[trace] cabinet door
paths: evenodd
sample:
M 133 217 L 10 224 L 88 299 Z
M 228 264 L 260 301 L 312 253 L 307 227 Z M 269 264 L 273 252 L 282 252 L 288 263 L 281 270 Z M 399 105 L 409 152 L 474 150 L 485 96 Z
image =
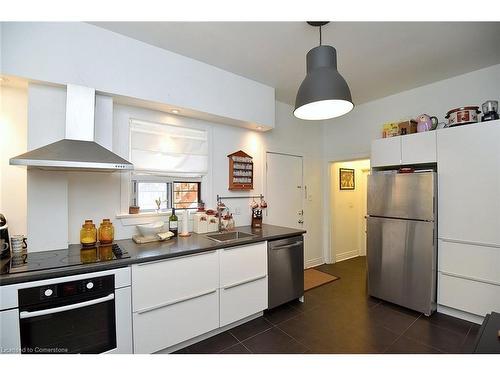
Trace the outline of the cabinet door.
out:
M 372 167 L 378 167 L 400 165 L 401 163 L 401 136 L 397 136 L 395 137 L 379 139 L 372 141 L 371 150 L 371 159 L 370 163 Z
M 500 248 L 461 243 L 458 243 L 439 240 L 439 266 L 438 270 L 444 273 L 451 274 L 481 281 L 500 284 Z
M 262 276 L 253 280 L 244 282 L 240 284 L 229 286 L 222 288 L 220 292 L 220 325 L 223 326 L 237 321 L 244 318 L 262 311 L 266 309 L 268 304 L 268 283 L 267 276 Z
M 138 264 L 132 266 L 132 293 L 133 311 L 135 312 L 172 302 L 210 290 L 219 288 L 219 264 L 217 250 L 205 253 L 154 262 Z
M 494 311 L 500 311 L 500 285 L 480 282 L 444 274 L 440 272 L 438 283 L 438 304 L 481 316 L 483 316 Z
M 220 322 L 221 326 L 229 324 L 267 309 L 268 299 L 267 256 L 267 242 L 244 246 L 231 248 L 220 249 Z
M 440 238 L 466 241 L 489 245 L 500 245 L 500 125 L 496 121 L 491 123 L 470 125 L 440 130 L 437 132 L 438 166 L 438 210 L 439 233 Z
M 133 313 L 134 353 L 152 353 L 172 346 L 215 329 L 219 328 L 219 302 L 218 289 L 205 291 L 199 295 L 161 307 L 146 311 Z
M 236 284 L 240 282 L 267 275 L 267 242 L 237 247 L 225 248 L 220 250 L 220 286 L 224 287 Z
M 428 132 L 411 134 L 402 136 L 401 141 L 402 164 L 406 165 L 426 163 L 435 163 L 437 159 L 436 152 L 437 154 L 436 145 L 436 131 L 430 131 Z

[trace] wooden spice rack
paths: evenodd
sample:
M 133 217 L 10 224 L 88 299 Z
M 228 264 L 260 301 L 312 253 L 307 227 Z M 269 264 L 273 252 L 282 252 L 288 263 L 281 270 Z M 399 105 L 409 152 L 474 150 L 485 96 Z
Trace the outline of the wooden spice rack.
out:
M 228 155 L 229 161 L 229 190 L 238 190 L 242 191 L 247 190 L 253 190 L 253 174 L 254 170 L 253 159 L 251 156 L 240 150 L 236 152 Z

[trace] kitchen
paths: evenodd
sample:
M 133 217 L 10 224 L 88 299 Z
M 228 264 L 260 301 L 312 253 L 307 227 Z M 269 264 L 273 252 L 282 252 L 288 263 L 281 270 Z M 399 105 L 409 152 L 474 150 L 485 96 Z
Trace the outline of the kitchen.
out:
M 238 353 L 363 353 L 386 352 L 391 346 L 406 353 L 431 352 L 459 353 L 463 347 L 447 347 L 403 332 L 431 320 L 426 329 L 465 341 L 475 339 L 485 314 L 472 306 L 464 306 L 458 293 L 433 315 L 404 310 L 365 294 L 363 256 L 333 264 L 329 244 L 329 187 L 327 183 L 330 163 L 370 157 L 372 173 L 411 164 L 441 171 L 469 159 L 468 170 L 476 170 L 480 188 L 468 179 L 460 182 L 471 191 L 484 191 L 479 207 L 489 215 L 497 206 L 484 207 L 499 188 L 497 180 L 484 183 L 478 161 L 471 157 L 454 158 L 458 150 L 466 150 L 470 137 L 479 137 L 487 147 L 471 149 L 471 154 L 483 152 L 490 171 L 500 167 L 495 154 L 498 121 L 380 139 L 382 124 L 408 116 L 435 115 L 443 122 L 448 109 L 498 99 L 499 62 L 433 81 L 359 104 L 346 116 L 316 126 L 294 116 L 293 105 L 275 100 L 275 88 L 124 35 L 109 25 L 82 23 L 2 23 L 2 118 L 9 138 L 2 136 L 2 207 L 11 235 L 27 235 L 27 251 L 9 260 L 9 273 L 2 275 L 2 345 L 30 348 L 29 340 L 44 342 L 51 327 L 35 325 L 40 310 L 64 308 L 69 301 L 80 303 L 85 290 L 95 290 L 95 304 L 82 306 L 81 311 L 103 308 L 94 327 L 79 326 L 79 338 L 66 347 L 75 352 L 168 353 L 218 353 L 226 350 Z M 438 232 L 438 239 L 454 239 L 450 233 L 468 229 L 444 208 L 467 199 L 450 179 L 439 185 L 438 218 L 449 216 Z M 60 159 L 52 165 L 44 164 L 43 148 L 67 138 L 95 144 L 100 148 L 80 152 L 87 160 Z M 482 223 L 476 238 L 454 238 L 479 244 L 494 265 L 498 264 L 495 233 Z M 347 317 L 347 310 L 338 303 L 355 289 L 356 298 L 351 301 L 359 327 L 342 328 L 329 321 L 327 311 Z M 484 271 L 479 263 L 478 272 L 487 276 L 463 274 L 460 281 L 478 277 L 493 291 L 482 305 L 498 312 L 494 266 Z M 303 268 L 322 270 L 341 279 L 304 292 Z M 407 139 L 424 140 L 424 146 L 415 146 L 419 156 L 434 152 L 428 160 L 403 162 Z M 92 171 L 102 148 L 114 156 L 112 168 L 125 170 L 111 173 Z M 318 331 L 332 324 L 339 330 L 337 339 L 316 346 Z M 274 288 L 285 265 L 297 261 L 302 267 L 285 270 L 294 279 Z M 385 335 L 364 337 L 359 332 L 373 323 L 364 319 L 373 315 L 377 320 L 374 330 Z M 318 27 L 297 23 L 314 46 Z M 293 257 L 272 259 L 274 240 L 276 248 L 287 248 Z M 57 150 L 57 155 L 80 153 L 74 143 Z M 387 316 L 410 321 L 404 328 L 391 326 Z M 63 298 L 52 303 L 44 301 L 36 308 L 40 295 Z M 90 234 L 89 246 L 101 241 L 101 247 L 87 252 L 85 234 Z M 483 31 L 494 38 L 498 25 L 493 23 Z M 303 73 L 307 48 L 298 52 Z M 36 47 L 49 37 L 53 41 L 43 51 Z M 151 69 L 139 68 L 137 56 L 151 65 Z M 94 328 L 102 336 L 85 339 L 85 335 Z M 158 233 L 167 237 L 142 244 Z M 324 36 L 333 25 L 322 25 Z M 235 232 L 236 239 L 219 238 Z M 339 72 L 343 56 L 338 49 Z M 443 201 L 441 189 L 451 196 Z M 443 135 L 453 132 L 453 142 Z M 42 332 L 38 337 L 26 332 Z

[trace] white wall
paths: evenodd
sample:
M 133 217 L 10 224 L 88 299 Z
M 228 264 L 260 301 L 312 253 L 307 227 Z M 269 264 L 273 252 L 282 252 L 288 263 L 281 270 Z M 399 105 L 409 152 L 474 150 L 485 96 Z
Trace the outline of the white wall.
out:
M 330 176 L 331 201 L 330 210 L 331 245 L 332 257 L 336 261 L 343 260 L 363 254 L 364 247 L 362 246 L 364 225 L 365 206 L 362 201 L 366 199 L 366 184 L 362 182 L 363 175 L 363 171 L 370 168 L 369 160 L 359 160 L 355 161 L 331 163 Z M 339 185 L 339 168 L 355 169 L 355 190 L 340 190 Z
M 158 103 L 162 103 L 214 116 L 241 126 L 250 123 L 273 127 L 275 118 L 274 107 L 274 88 L 231 73 L 201 62 L 176 54 L 86 23 L 44 22 L 9 22 L 2 25 L 2 39 L 1 64 L 3 73 L 38 81 L 55 83 L 64 85 L 71 83 L 92 87 L 99 91 Z
M 210 155 L 211 161 L 208 175 L 203 182 L 202 196 L 208 207 L 214 207 L 216 195 L 234 196 L 265 193 L 265 166 L 264 159 L 266 151 L 283 152 L 304 156 L 304 180 L 308 190 L 309 199 L 304 200 L 306 239 L 306 260 L 313 263 L 322 263 L 321 218 L 322 175 L 321 170 L 321 127 L 317 124 L 304 124 L 292 116 L 292 106 L 276 102 L 277 121 L 275 129 L 265 133 L 178 116 L 153 110 L 117 104 L 113 104 L 112 150 L 128 160 L 129 130 L 129 119 L 137 119 L 207 129 L 210 135 Z M 114 222 L 117 239 L 129 238 L 137 232 L 135 226 L 116 218 L 117 214 L 126 213 L 129 196 L 122 183 L 122 173 L 58 172 L 30 170 L 28 174 L 28 227 L 31 245 L 30 252 L 66 247 L 68 243 L 79 243 L 79 231 L 84 220 L 90 218 L 96 222 L 108 217 Z M 64 136 L 65 89 L 36 84 L 31 84 L 29 105 L 30 120 L 28 137 L 30 149 L 43 143 L 49 143 Z M 255 171 L 254 190 L 250 192 L 228 192 L 228 160 L 227 155 L 240 149 L 253 156 Z M 230 210 L 240 212 L 235 218 L 237 225 L 249 225 L 251 221 L 250 200 L 226 200 Z M 96 127 L 100 128 L 105 121 L 96 120 Z M 47 221 L 58 224 L 47 229 Z M 96 115 L 101 112 L 96 108 Z
M 403 119 L 413 118 L 423 113 L 437 116 L 440 121 L 445 121 L 445 116 L 448 110 L 465 105 L 480 105 L 488 99 L 499 100 L 500 96 L 500 64 L 483 69 L 406 91 L 357 106 L 348 114 L 337 119 L 326 121 L 323 126 L 324 132 L 325 159 L 329 161 L 346 160 L 360 156 L 369 156 L 371 140 L 381 138 L 382 124 Z
M 9 234 L 27 234 L 26 214 L 27 210 L 26 194 L 27 186 L 27 177 L 26 168 L 20 167 L 14 167 L 9 165 L 9 157 L 22 153 L 27 151 L 27 92 L 25 88 L 0 85 L 0 213 L 2 213 L 7 217 L 9 228 Z

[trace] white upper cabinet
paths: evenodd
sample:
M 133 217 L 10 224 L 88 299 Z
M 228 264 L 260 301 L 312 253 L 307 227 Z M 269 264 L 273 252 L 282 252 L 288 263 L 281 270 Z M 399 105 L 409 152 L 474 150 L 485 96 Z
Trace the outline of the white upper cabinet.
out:
M 430 163 L 434 163 L 437 161 L 436 138 L 436 131 L 430 131 L 428 132 L 418 133 L 401 136 L 401 159 L 403 165 Z
M 401 164 L 401 136 L 397 136 L 395 137 L 372 140 L 371 153 L 371 161 L 370 163 L 372 167 L 394 166 Z
M 500 245 L 500 121 L 494 121 L 489 123 L 468 125 L 454 128 L 444 129 L 437 132 L 438 182 L 438 208 L 439 238 L 466 241 L 488 245 Z
M 431 131 L 427 132 L 419 133 L 380 139 L 372 141 L 371 156 L 371 167 L 377 167 L 408 165 L 415 164 L 434 163 L 437 161 L 436 138 L 436 131 Z

